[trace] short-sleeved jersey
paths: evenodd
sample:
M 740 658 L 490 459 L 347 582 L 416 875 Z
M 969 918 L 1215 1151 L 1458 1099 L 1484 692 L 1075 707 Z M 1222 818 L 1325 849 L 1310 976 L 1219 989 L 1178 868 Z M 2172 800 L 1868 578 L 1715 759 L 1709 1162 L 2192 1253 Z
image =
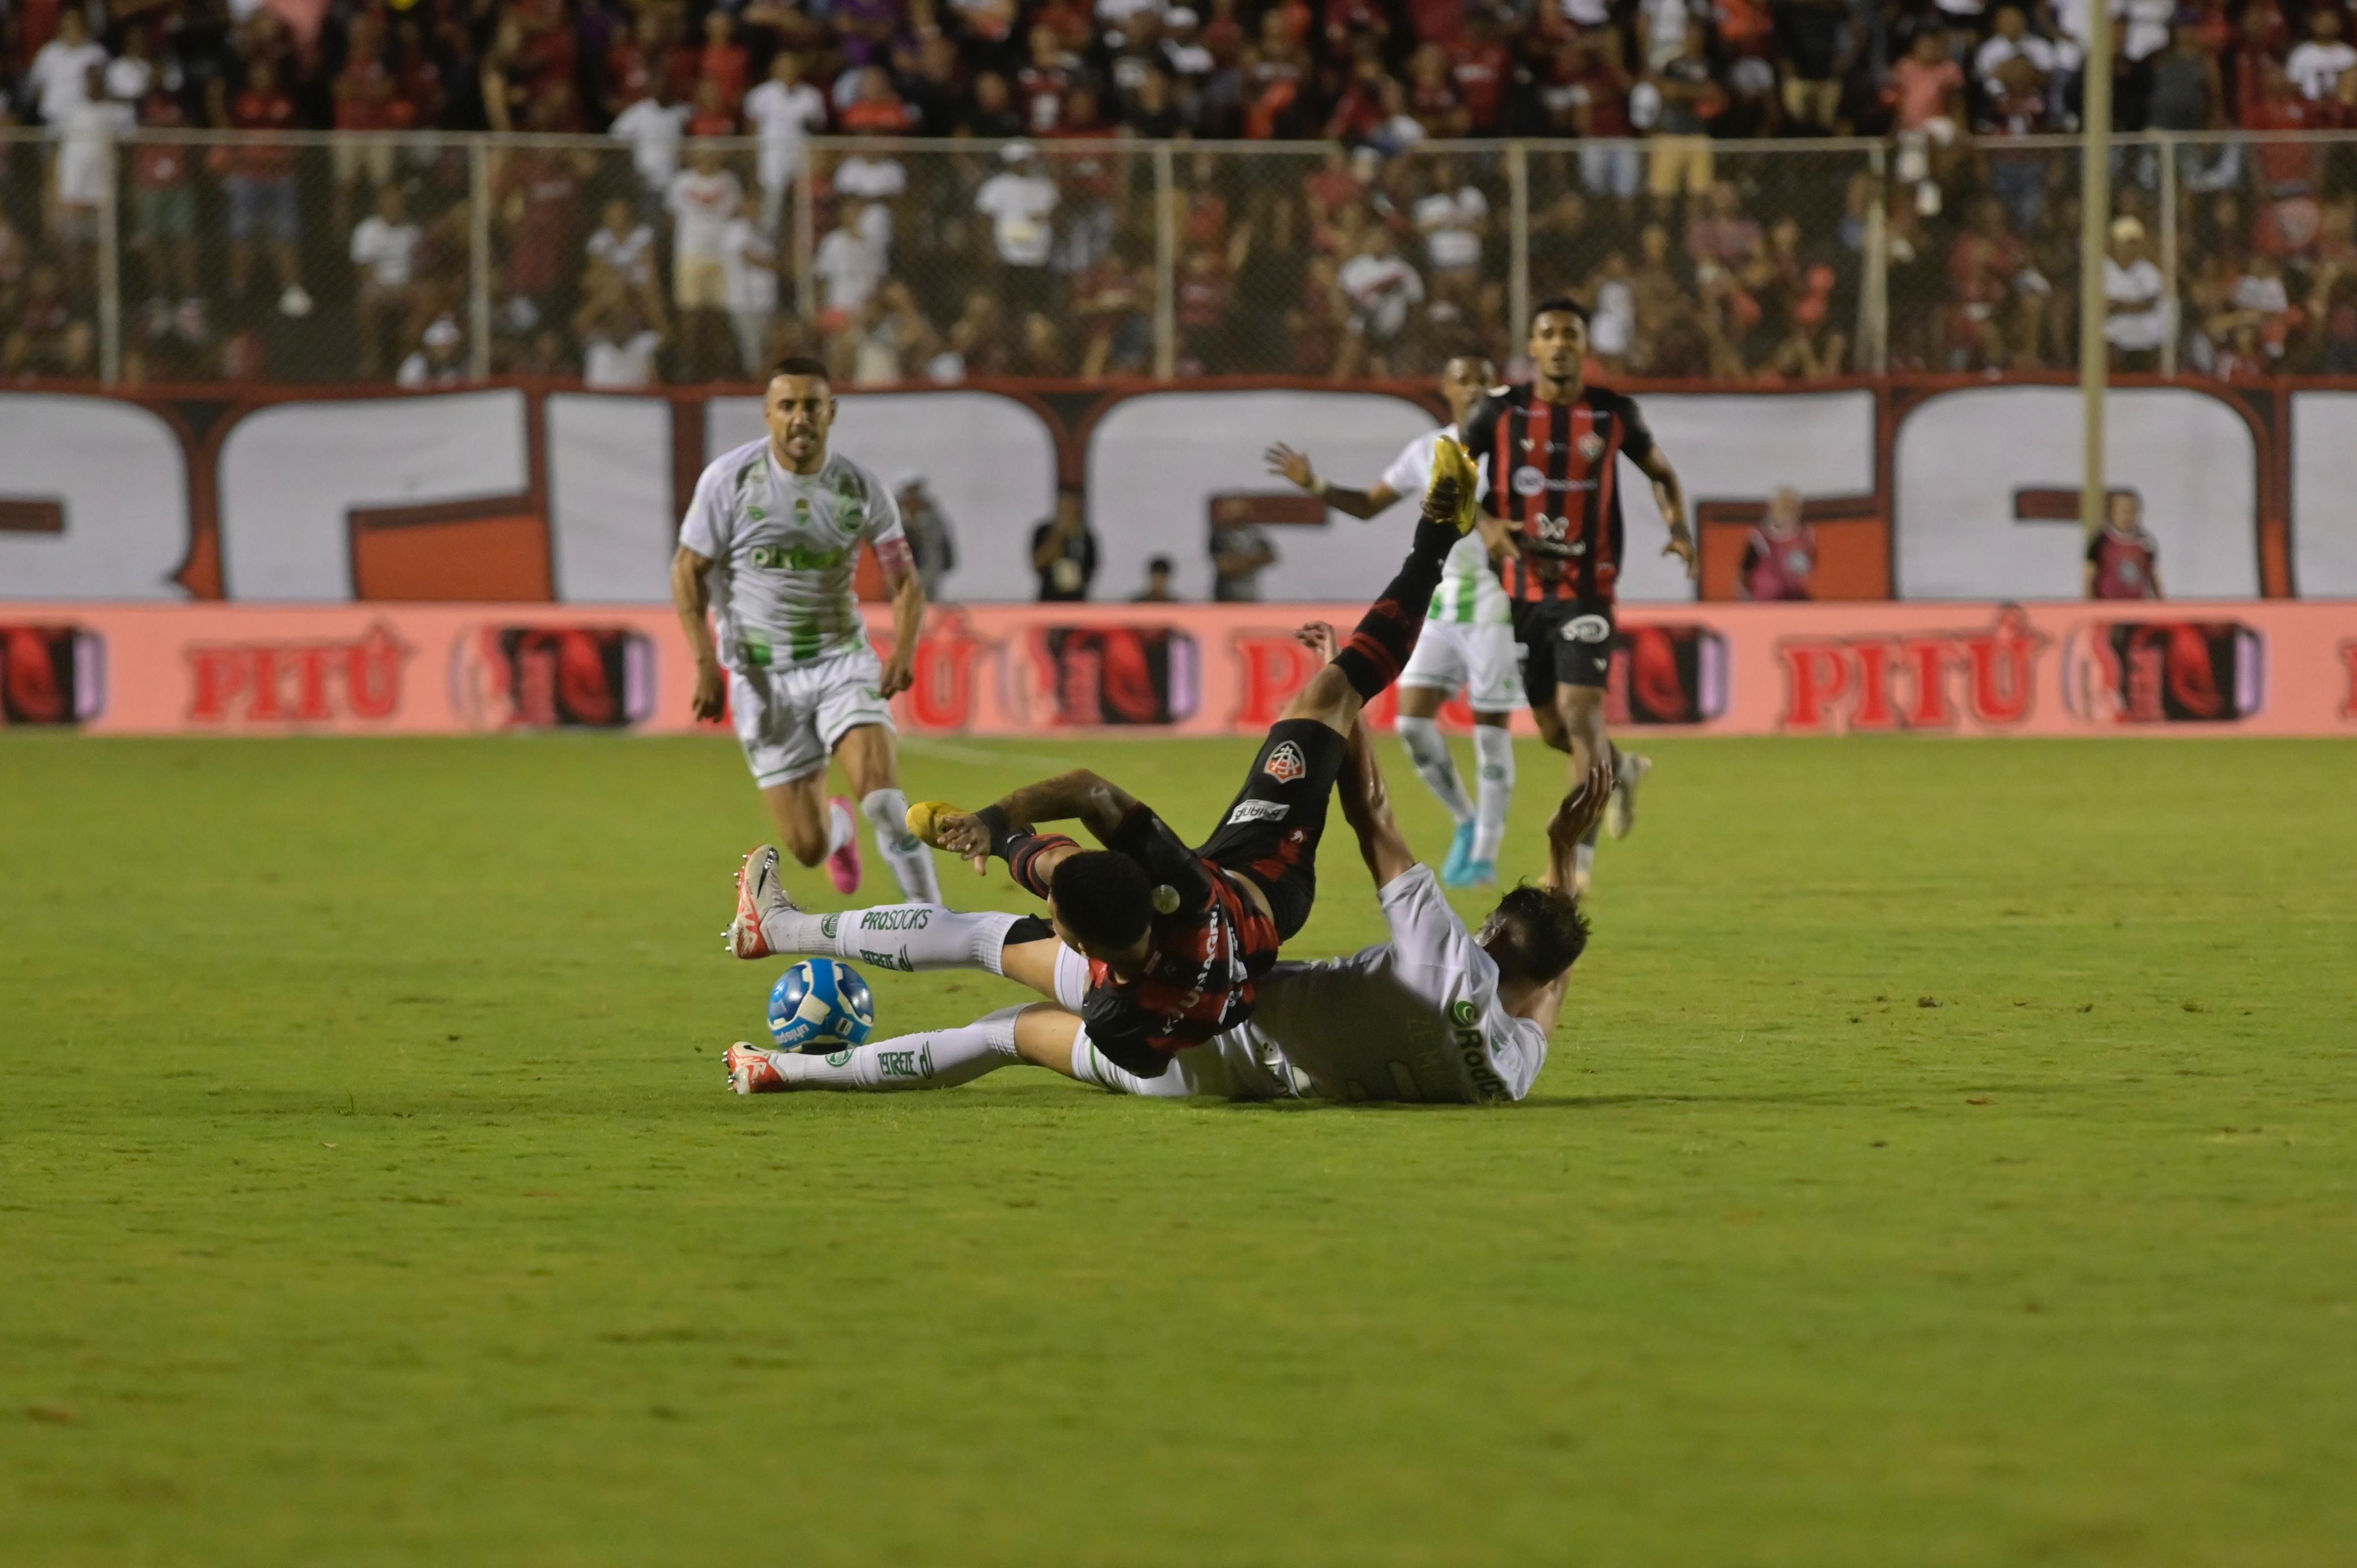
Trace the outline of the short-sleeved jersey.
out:
M 1451 548 L 1426 614 L 1429 620 L 1454 623 L 1505 624 L 1511 620 L 1510 604 L 1479 532 L 1469 534 Z M 1429 485 L 1437 446 L 1440 438 L 1462 439 L 1457 425 L 1451 424 L 1414 438 L 1383 473 L 1381 482 L 1396 494 L 1420 501 Z M 1486 456 L 1478 452 L 1473 455 L 1486 480 L 1488 471 Z
M 1507 596 L 1518 603 L 1563 599 L 1610 601 L 1624 546 L 1618 467 L 1620 455 L 1641 463 L 1653 451 L 1653 439 L 1632 399 L 1606 389 L 1587 387 L 1569 404 L 1538 402 L 1529 382 L 1492 392 L 1466 423 L 1465 444 L 1471 454 L 1489 458 L 1485 506 L 1516 526 L 1519 554 L 1503 564 L 1501 575 Z
M 859 548 L 904 539 L 899 512 L 888 488 L 866 467 L 833 453 L 816 473 L 803 477 L 786 470 L 774 459 L 766 438 L 736 448 L 711 464 L 700 477 L 679 542 L 713 562 L 710 577 L 721 660 L 732 670 L 814 663 L 869 646 L 853 588 Z
M 1418 865 L 1384 886 L 1379 896 L 1392 940 L 1345 958 L 1277 964 L 1261 983 L 1251 1033 L 1275 1041 L 1292 1068 L 1316 1084 L 1320 1096 L 1336 1101 L 1405 1100 L 1446 1102 L 1523 1100 L 1529 1092 L 1547 1056 L 1547 1036 L 1534 1021 L 1506 1013 L 1498 1000 L 1499 969 L 1448 904 L 1430 868 Z
M 1146 963 L 1135 980 L 1119 981 L 1103 961 L 1090 961 L 1088 992 L 1082 1012 L 1091 1040 L 1114 1063 L 1146 1077 L 1159 1076 L 1171 1054 L 1242 1024 L 1253 1011 L 1255 981 L 1275 963 L 1280 938 L 1275 922 L 1248 899 L 1236 879 L 1188 847 L 1149 807 L 1135 804 L 1106 842 L 1106 848 L 1135 860 L 1157 884 L 1177 894 L 1177 907 L 1153 918 Z

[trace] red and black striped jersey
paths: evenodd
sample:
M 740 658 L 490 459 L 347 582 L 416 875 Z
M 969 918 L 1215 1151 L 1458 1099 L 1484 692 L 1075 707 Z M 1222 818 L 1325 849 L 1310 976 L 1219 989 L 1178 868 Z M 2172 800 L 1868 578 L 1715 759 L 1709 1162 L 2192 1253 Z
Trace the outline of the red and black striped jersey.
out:
M 1523 383 L 1491 392 L 1464 424 L 1465 444 L 1471 456 L 1488 458 L 1485 509 L 1517 526 L 1517 554 L 1501 564 L 1499 573 L 1509 597 L 1518 603 L 1560 599 L 1611 600 L 1624 545 L 1617 458 L 1623 454 L 1641 463 L 1653 451 L 1653 439 L 1632 399 L 1615 392 L 1589 386 L 1568 404 L 1538 402 L 1530 383 Z
M 1092 1041 L 1111 1061 L 1142 1076 L 1160 1076 L 1171 1053 L 1206 1041 L 1248 1018 L 1254 1002 L 1254 983 L 1275 961 L 1280 938 L 1275 922 L 1251 901 L 1233 876 L 1184 844 L 1148 807 L 1135 804 L 1106 842 L 1106 848 L 1136 861 L 1158 886 L 1168 886 L 1178 897 L 1175 908 L 1154 916 L 1146 961 L 1137 977 L 1124 982 L 1103 961 L 1090 961 L 1090 989 L 1082 1012 Z

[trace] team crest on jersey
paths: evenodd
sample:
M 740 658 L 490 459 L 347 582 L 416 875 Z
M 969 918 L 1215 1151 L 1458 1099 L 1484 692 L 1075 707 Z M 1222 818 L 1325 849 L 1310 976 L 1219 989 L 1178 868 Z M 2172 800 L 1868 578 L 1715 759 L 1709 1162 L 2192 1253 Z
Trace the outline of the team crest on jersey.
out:
M 807 498 L 797 498 L 794 508 L 794 518 L 797 525 L 807 525 L 811 517 L 811 507 Z
M 1584 459 L 1591 464 L 1603 455 L 1607 445 L 1605 438 L 1592 430 L 1580 437 L 1577 446 Z
M 1306 776 L 1307 767 L 1303 753 L 1296 743 L 1288 740 L 1273 750 L 1264 764 L 1263 771 L 1280 783 L 1290 783 Z

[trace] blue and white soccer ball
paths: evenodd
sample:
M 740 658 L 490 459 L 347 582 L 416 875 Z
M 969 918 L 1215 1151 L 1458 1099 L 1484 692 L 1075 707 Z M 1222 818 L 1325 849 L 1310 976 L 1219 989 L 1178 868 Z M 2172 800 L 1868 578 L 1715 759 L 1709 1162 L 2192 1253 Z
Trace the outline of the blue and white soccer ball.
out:
M 852 966 L 825 957 L 799 961 L 780 975 L 770 994 L 768 1023 L 780 1048 L 811 1054 L 825 1054 L 863 1045 L 874 1026 L 875 1014 L 871 988 Z

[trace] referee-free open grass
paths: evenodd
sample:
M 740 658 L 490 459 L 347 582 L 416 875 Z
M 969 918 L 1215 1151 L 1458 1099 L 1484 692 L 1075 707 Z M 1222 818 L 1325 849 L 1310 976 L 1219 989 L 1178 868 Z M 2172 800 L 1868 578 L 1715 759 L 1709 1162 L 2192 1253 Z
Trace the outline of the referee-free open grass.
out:
M 740 965 L 719 951 L 736 857 L 765 834 L 759 805 L 727 740 L 135 743 L 12 735 L 0 753 L 0 1563 L 1531 1564 L 2332 1564 L 2357 1549 L 2357 746 L 2258 743 L 1663 742 L 1633 839 L 1603 849 L 1591 946 L 1534 1101 L 1507 1109 L 1305 1109 L 1123 1101 L 1026 1069 L 933 1095 L 729 1098 L 716 1053 L 758 1032 L 774 964 Z M 1208 832 L 1252 754 L 1248 741 L 911 746 L 909 793 L 972 801 L 1083 759 L 1134 787 L 1192 838 Z M 963 1020 L 1013 998 L 991 977 L 874 975 L 883 1032 Z M 1347 950 L 1382 929 L 1339 819 L 1301 955 Z M 1561 763 L 1526 747 L 1506 869 L 1531 875 Z M 1411 836 L 1436 858 L 1447 843 L 1437 810 L 1384 742 Z M 1015 889 L 947 867 L 954 899 L 1019 908 Z M 813 905 L 843 906 L 817 874 L 795 874 Z

